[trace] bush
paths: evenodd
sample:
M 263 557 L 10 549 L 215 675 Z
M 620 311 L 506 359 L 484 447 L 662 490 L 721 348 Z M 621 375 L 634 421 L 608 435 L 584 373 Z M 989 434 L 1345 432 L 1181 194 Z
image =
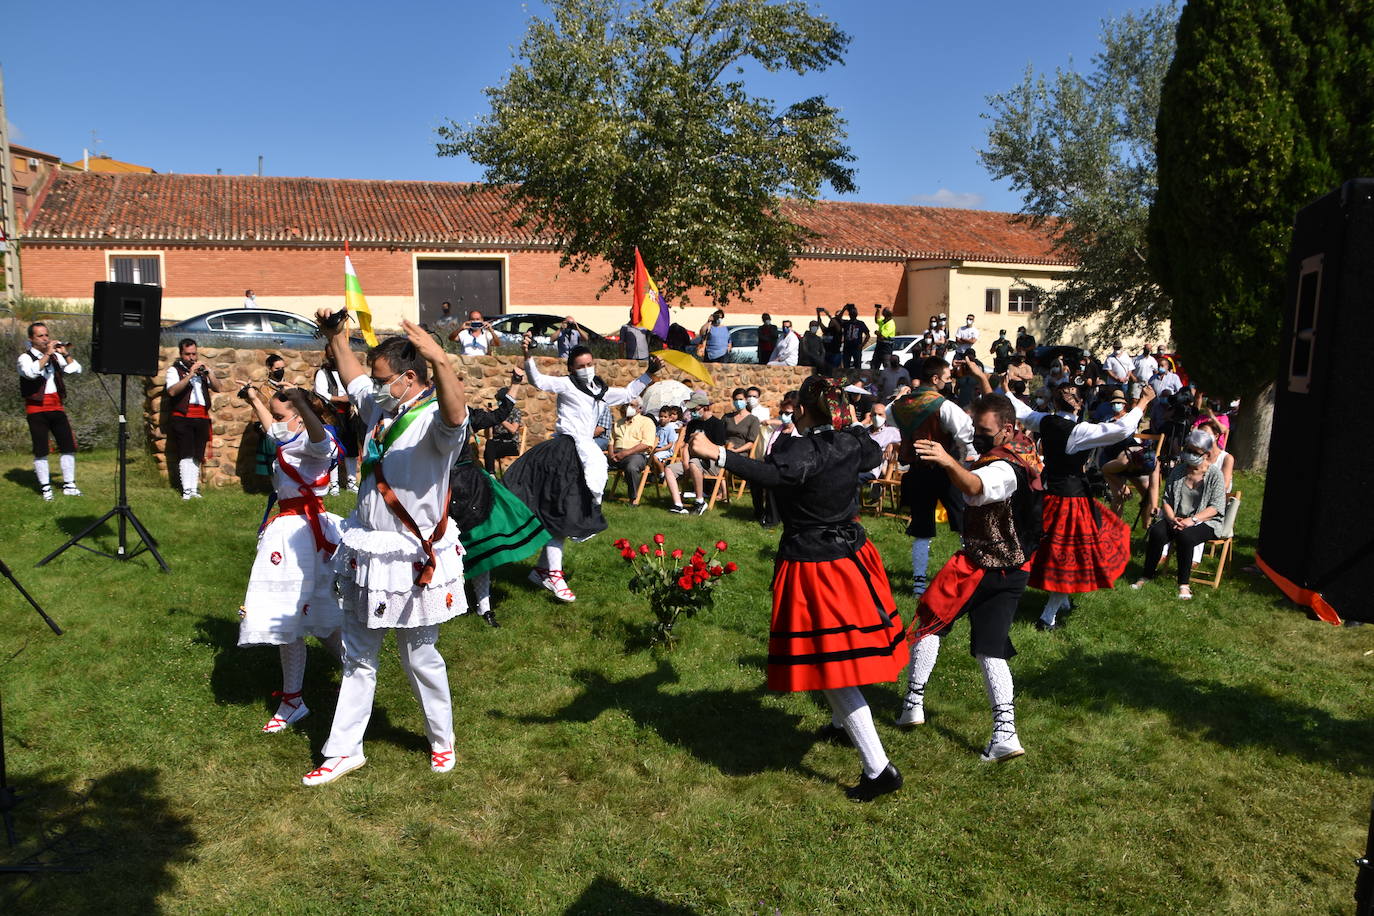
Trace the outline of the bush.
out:
M 7 308 L 0 308 L 0 312 L 8 313 L 14 320 L 25 325 L 32 322 L 45 319 L 70 315 L 90 315 L 93 310 L 93 301 L 78 301 L 22 295 L 12 300 Z
M 80 451 L 117 446 L 119 376 L 100 376 L 90 370 L 91 323 L 89 319 L 74 317 L 45 320 L 53 337 L 72 343 L 70 352 L 83 366 L 82 374 L 65 377 L 67 411 Z M 0 321 L 0 338 L 5 341 L 11 354 L 8 372 L 0 386 L 0 450 L 26 452 L 32 448 L 18 383 L 17 358 L 28 346 L 27 321 L 17 318 Z M 131 379 L 129 386 L 130 439 L 129 448 L 131 452 L 146 448 L 146 435 L 142 421 L 143 390 L 139 380 Z

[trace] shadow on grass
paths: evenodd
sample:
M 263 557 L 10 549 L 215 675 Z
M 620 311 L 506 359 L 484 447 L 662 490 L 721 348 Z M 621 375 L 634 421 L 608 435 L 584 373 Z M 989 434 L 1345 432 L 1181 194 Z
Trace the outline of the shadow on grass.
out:
M 4 473 L 4 479 L 33 493 L 38 494 L 40 490 L 35 472 L 30 467 L 29 469 L 13 468 Z
M 1366 750 L 1374 743 L 1374 723 L 1366 719 L 1340 719 L 1323 710 L 1278 697 L 1257 688 L 1183 677 L 1158 661 L 1123 652 L 1092 655 L 1075 648 L 1063 658 L 1038 671 L 1017 677 L 1018 691 L 1094 712 L 1120 706 L 1165 712 L 1177 728 L 1198 733 L 1205 739 L 1228 748 L 1260 747 L 1343 771 L 1368 771 L 1372 766 Z
M 265 646 L 238 647 L 238 622 L 219 617 L 205 616 L 195 624 L 197 633 L 192 642 L 215 649 L 215 658 L 210 678 L 210 689 L 217 703 L 236 706 L 255 705 L 262 709 L 264 722 L 276 710 L 279 700 L 270 694 L 281 685 L 279 654 L 275 647 Z M 329 735 L 337 699 L 340 665 L 330 652 L 314 639 L 307 639 L 307 662 L 303 692 L 311 713 L 294 726 L 308 735 L 312 748 L 321 748 Z M 391 722 L 386 708 L 379 704 L 374 707 L 367 729 L 367 740 L 385 741 L 404 750 L 429 751 L 429 745 L 425 734 L 399 727 Z M 402 676 L 389 640 L 383 647 L 382 673 L 379 680 L 386 680 L 388 671 L 394 670 L 396 678 Z M 392 664 L 384 660 L 389 653 L 392 657 Z M 185 613 L 185 609 L 170 609 L 174 612 Z
M 129 767 L 72 787 L 61 774 L 49 769 L 30 777 L 12 777 L 22 799 L 14 813 L 18 845 L 0 852 L 0 864 L 88 870 L 75 873 L 0 874 L 0 913 L 147 913 L 159 911 L 159 897 L 175 888 L 172 866 L 192 860 L 189 850 L 199 840 L 188 819 L 172 811 L 160 788 L 160 774 L 154 769 Z
M 497 710 L 489 714 L 527 724 L 553 724 L 563 722 L 591 722 L 610 709 L 620 710 L 631 717 L 637 725 L 654 730 L 664 741 L 677 746 L 726 775 L 748 775 L 777 770 L 791 770 L 833 783 L 833 778 L 817 773 L 801 761 L 815 743 L 814 735 L 797 729 L 803 716 L 761 704 L 764 691 L 699 690 L 678 694 L 663 692 L 662 688 L 680 680 L 669 661 L 659 661 L 655 671 L 617 681 L 608 680 L 601 672 L 583 668 L 572 671 L 572 677 L 584 685 L 583 693 L 559 710 L 547 716 L 510 716 Z
M 575 902 L 564 911 L 564 916 L 599 916 L 610 913 L 628 916 L 693 916 L 697 911 L 689 907 L 665 902 L 656 898 L 629 890 L 612 879 L 603 876 L 595 879 L 584 891 Z

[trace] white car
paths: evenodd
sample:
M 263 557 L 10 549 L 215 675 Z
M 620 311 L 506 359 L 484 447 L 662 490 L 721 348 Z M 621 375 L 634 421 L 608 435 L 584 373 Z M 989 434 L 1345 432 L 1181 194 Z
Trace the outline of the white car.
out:
M 922 337 L 918 335 L 898 335 L 892 339 L 893 348 L 892 355 L 898 356 L 900 362 L 904 362 L 919 349 Z M 862 352 L 860 365 L 864 367 L 870 367 L 877 343 L 872 343 Z

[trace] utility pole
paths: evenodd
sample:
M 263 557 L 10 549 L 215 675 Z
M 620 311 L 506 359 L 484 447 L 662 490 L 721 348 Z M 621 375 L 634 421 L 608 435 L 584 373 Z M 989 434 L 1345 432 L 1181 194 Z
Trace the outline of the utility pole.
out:
M 3 255 L 5 303 L 12 308 L 22 291 L 19 257 L 19 236 L 13 189 L 14 184 L 13 167 L 8 132 L 7 108 L 5 104 L 3 74 L 0 69 L 0 234 L 3 238 Z

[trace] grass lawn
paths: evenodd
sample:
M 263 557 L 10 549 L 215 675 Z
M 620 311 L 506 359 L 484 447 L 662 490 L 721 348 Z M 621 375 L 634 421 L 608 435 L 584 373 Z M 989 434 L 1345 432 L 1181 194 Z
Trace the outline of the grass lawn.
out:
M 1245 477 L 1238 561 L 1221 589 L 1178 603 L 1171 581 L 1085 596 L 1066 631 L 1039 634 L 1030 627 L 1044 596 L 1029 592 L 1014 632 L 1018 722 L 1027 757 L 990 767 L 977 758 L 991 726 L 982 683 L 962 623 L 947 644 L 926 696 L 929 724 L 909 733 L 892 727 L 897 685 L 867 688 L 886 748 L 908 778 L 904 790 L 868 806 L 849 803 L 840 790 L 859 775 L 855 752 L 811 740 L 828 715 L 814 697 L 763 691 L 773 535 L 748 522 L 747 504 L 702 518 L 610 505 L 610 532 L 567 551 L 576 604 L 565 607 L 523 581 L 528 566 L 498 571 L 494 588 L 501 630 L 467 616 L 444 625 L 442 645 L 452 679 L 460 765 L 447 777 L 430 774 L 420 714 L 388 644 L 363 769 L 321 789 L 299 785 L 327 734 L 339 674 L 317 645 L 311 649 L 305 697 L 315 712 L 285 734 L 261 735 L 280 678 L 276 651 L 234 645 L 263 497 L 224 491 L 186 504 L 138 459 L 130 499 L 173 567 L 164 575 L 146 554 L 125 564 L 73 549 L 41 571 L 32 564 L 114 503 L 114 457 L 102 452 L 81 457 L 82 499 L 38 500 L 27 455 L 0 456 L 0 555 L 68 632 L 55 638 L 7 585 L 0 582 L 0 678 L 20 844 L 3 859 L 89 864 L 88 873 L 0 878 L 2 913 L 1073 913 L 1348 913 L 1374 785 L 1374 730 L 1368 710 L 1374 627 L 1336 628 L 1310 621 L 1263 581 L 1241 573 L 1254 549 L 1263 481 Z M 742 571 L 724 581 L 716 611 L 683 624 L 679 649 L 662 656 L 635 647 L 635 627 L 649 617 L 610 541 L 623 535 L 639 543 L 657 530 L 687 549 L 724 537 Z M 909 542 L 895 520 L 868 522 L 895 583 L 907 583 Z M 936 542 L 936 563 L 955 547 L 947 532 Z

